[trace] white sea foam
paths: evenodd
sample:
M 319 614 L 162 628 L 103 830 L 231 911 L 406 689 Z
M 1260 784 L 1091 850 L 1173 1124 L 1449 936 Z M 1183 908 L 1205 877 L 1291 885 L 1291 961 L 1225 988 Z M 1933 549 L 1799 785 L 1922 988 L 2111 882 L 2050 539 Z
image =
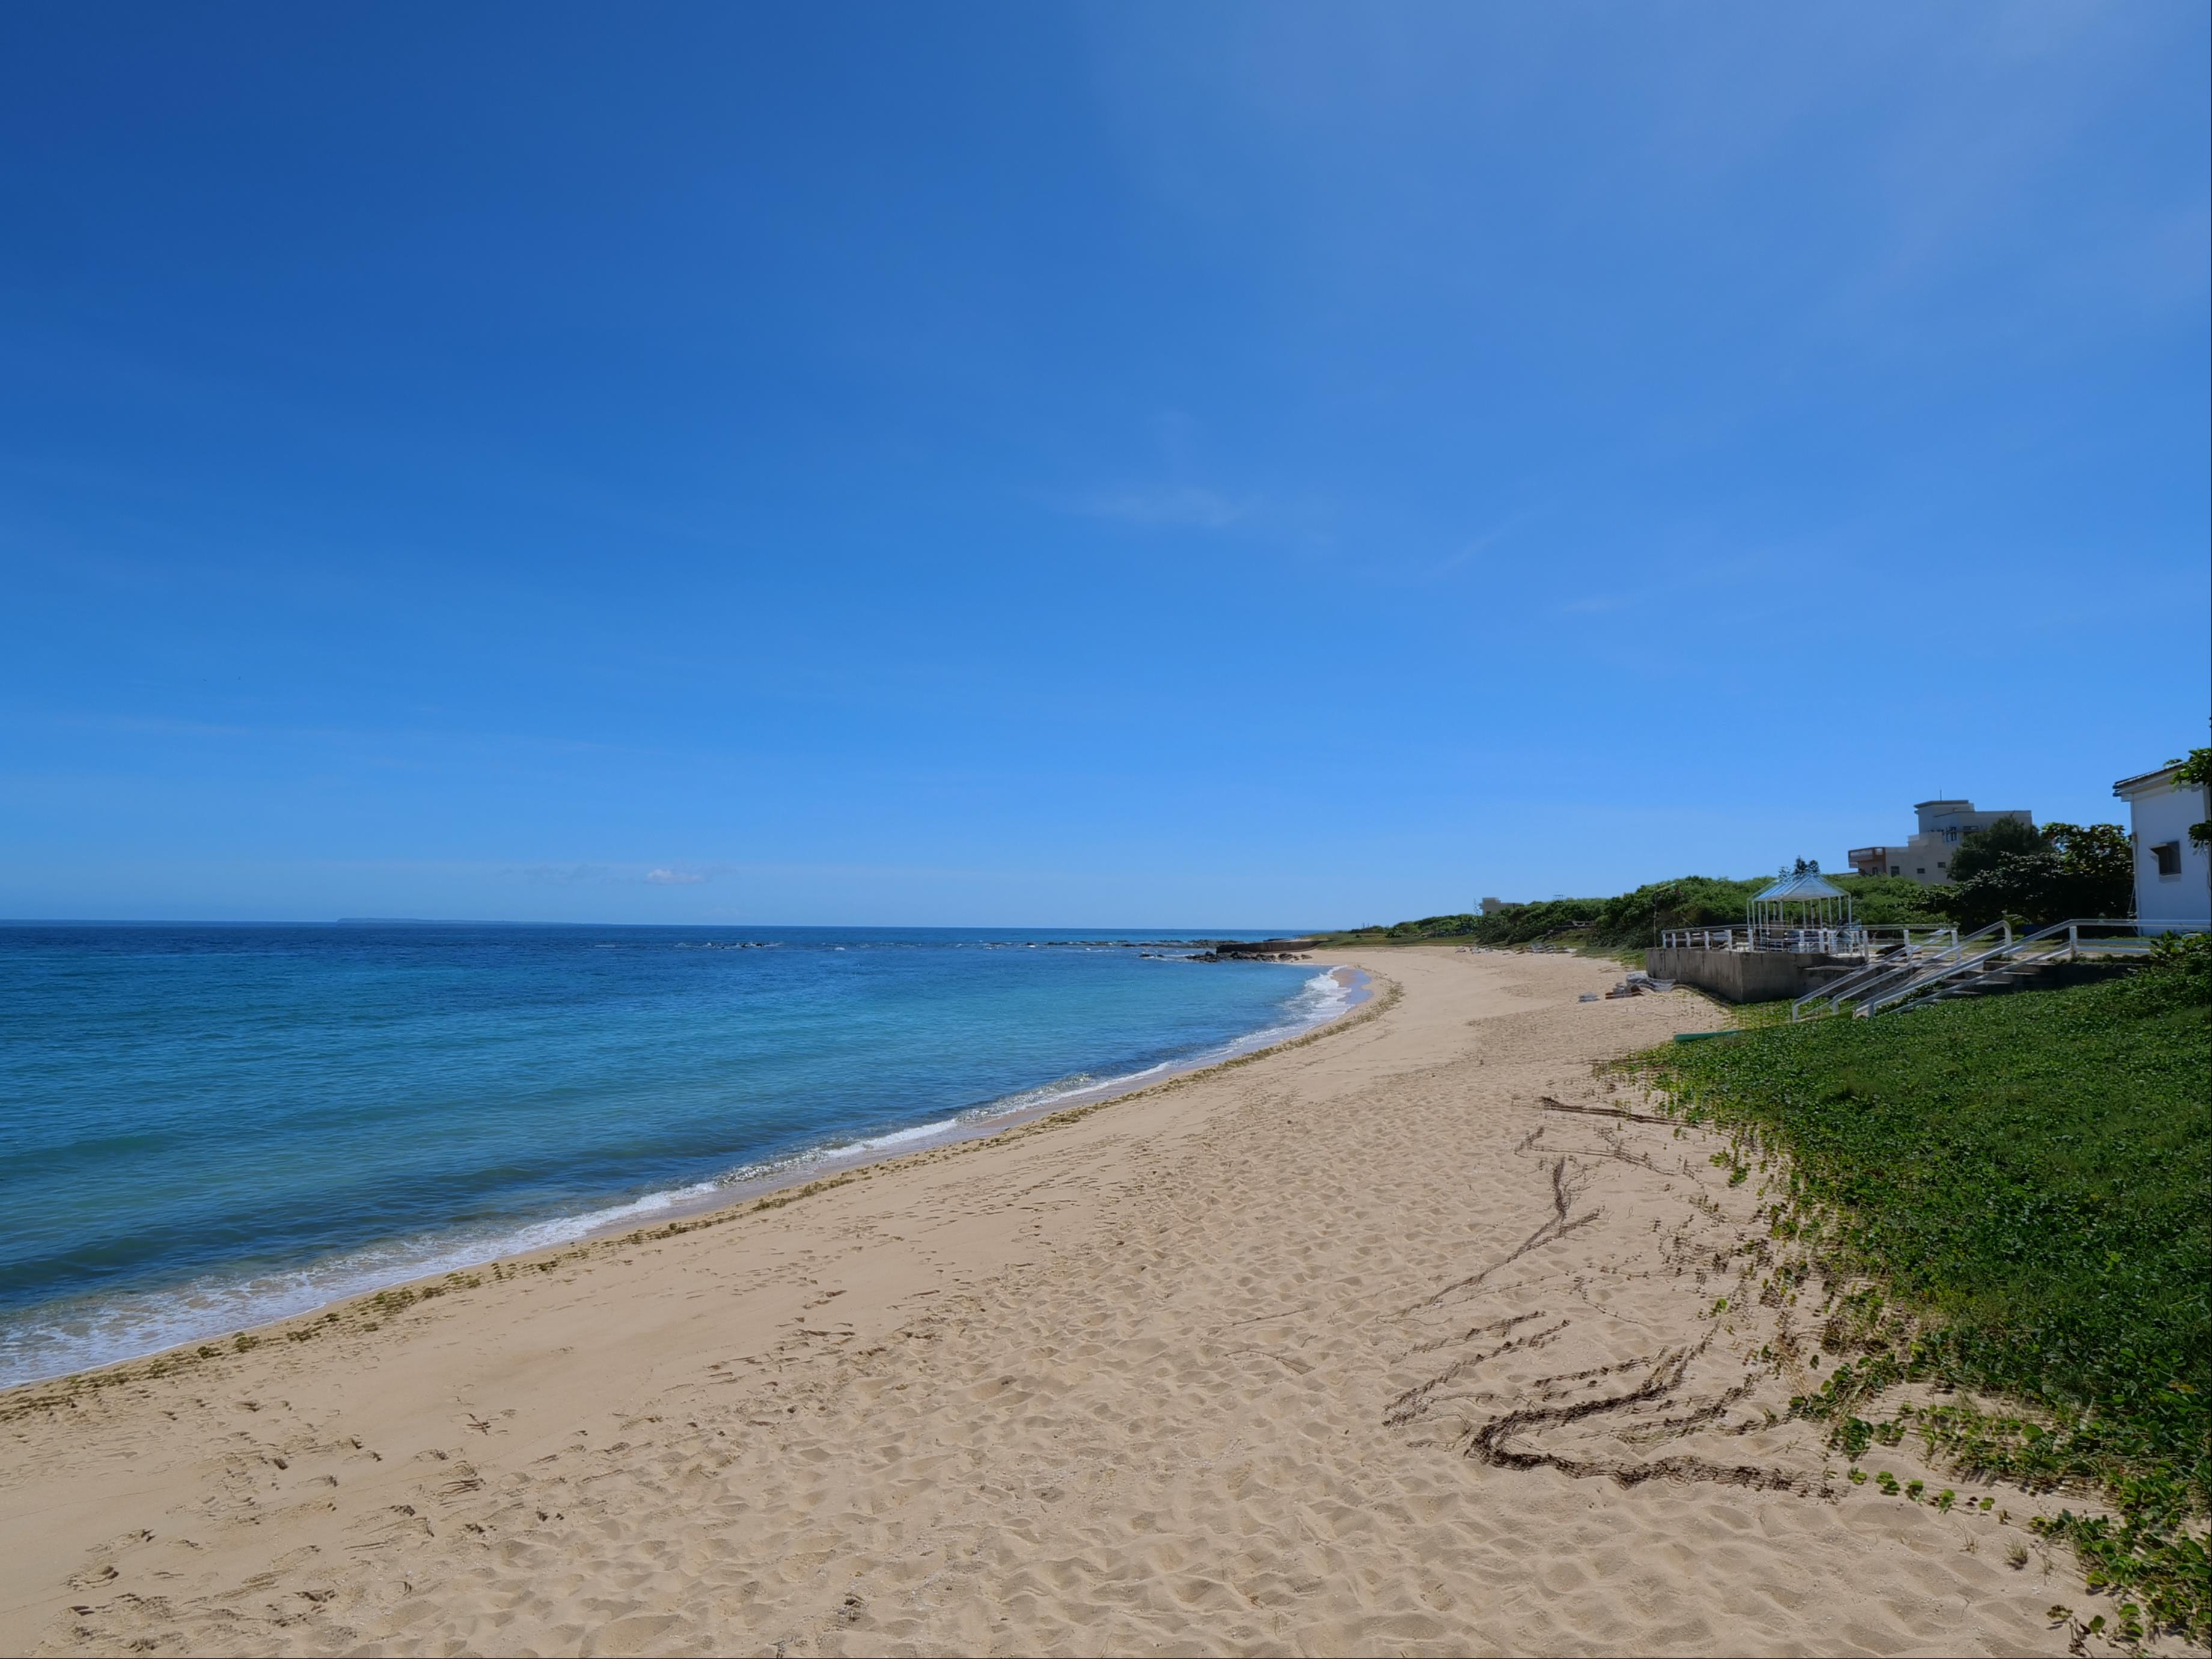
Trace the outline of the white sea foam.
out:
M 210 1278 L 161 1291 L 129 1292 L 58 1304 L 0 1326 L 0 1388 L 118 1361 L 180 1345 L 209 1340 L 407 1281 L 455 1272 L 501 1257 L 559 1245 L 712 1196 L 719 1184 L 711 1182 L 654 1193 L 623 1203 L 534 1223 L 459 1229 L 367 1247 L 298 1268 Z
M 972 1133 L 980 1126 L 1073 1102 L 1123 1093 L 1171 1073 L 1203 1068 L 1273 1045 L 1338 1017 L 1352 1004 L 1357 990 L 1326 970 L 1307 980 L 1288 1006 L 1289 1018 L 1200 1054 L 1107 1078 L 1080 1073 L 975 1106 L 945 1118 L 863 1138 L 823 1141 L 783 1157 L 741 1164 L 714 1178 L 562 1217 L 523 1224 L 464 1228 L 368 1247 L 301 1267 L 206 1279 L 158 1292 L 129 1292 L 52 1304 L 28 1317 L 0 1322 L 0 1388 L 126 1360 L 179 1345 L 209 1342 L 392 1285 L 477 1267 L 492 1260 L 555 1247 L 673 1211 L 703 1208 L 733 1188 L 772 1185 L 817 1169 L 844 1167 Z

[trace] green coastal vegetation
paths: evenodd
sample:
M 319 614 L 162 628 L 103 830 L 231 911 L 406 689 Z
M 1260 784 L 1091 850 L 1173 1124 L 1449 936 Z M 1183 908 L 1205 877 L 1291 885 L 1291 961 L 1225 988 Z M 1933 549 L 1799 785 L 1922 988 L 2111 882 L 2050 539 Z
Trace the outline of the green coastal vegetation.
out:
M 2048 823 L 2038 829 L 2002 819 L 1987 830 L 1965 836 L 1952 860 L 1952 884 L 1934 890 L 1947 914 L 1964 927 L 1977 928 L 2004 918 L 2035 925 L 2072 918 L 2120 918 L 2134 914 L 2133 852 L 2124 829 L 2117 824 Z
M 1462 943 L 1502 947 L 1547 941 L 1588 947 L 1611 955 L 1656 947 L 1664 929 L 1743 925 L 1750 896 L 1773 879 L 1688 876 L 1643 885 L 1633 891 L 1609 898 L 1564 898 L 1507 906 L 1491 915 L 1464 913 L 1438 915 L 1316 936 L 1323 943 L 1340 945 Z M 1932 890 L 1909 878 L 1831 875 L 1827 878 L 1852 896 L 1860 920 L 1869 923 L 1942 925 L 1950 919 L 1930 898 Z
M 1627 1062 L 1685 1120 L 1711 1123 L 1734 1136 L 1733 1179 L 1770 1168 L 1781 1187 L 1769 1215 L 1787 1255 L 1776 1280 L 1784 1292 L 1817 1274 L 1838 1291 L 1818 1343 L 1832 1370 L 1796 1410 L 1826 1423 L 1856 1482 L 1881 1476 L 1878 1448 L 1912 1433 L 1963 1480 L 2008 1480 L 2033 1491 L 2094 1496 L 2110 1516 L 2062 1512 L 2037 1529 L 2075 1550 L 2092 1586 L 2121 1598 L 2111 1638 L 2135 1648 L 2159 1630 L 2212 1643 L 2212 1571 L 2204 1540 L 2212 1504 L 2212 940 L 2163 943 L 2149 966 L 2124 978 L 2070 989 L 1946 1003 L 1874 1020 L 1840 1018 L 1751 1030 L 1732 1042 L 1666 1047 Z M 1935 1404 L 1885 1404 L 1908 1381 L 1934 1385 Z
M 2027 928 L 2076 917 L 2124 917 L 2133 913 L 2133 854 L 2125 830 L 2115 823 L 2081 825 L 2055 822 L 2037 828 L 2002 819 L 1988 830 L 1964 836 L 1951 860 L 1951 883 L 1929 887 L 1909 878 L 1826 873 L 1826 878 L 1850 896 L 1859 921 L 1881 927 L 1954 925 L 1972 930 L 2004 919 Z M 1546 941 L 1612 955 L 1630 955 L 1657 946 L 1665 930 L 1741 925 L 1752 896 L 1774 878 L 1686 876 L 1647 884 L 1613 897 L 1571 897 L 1506 905 L 1494 914 L 1445 914 L 1315 936 L 1324 945 L 1364 945 L 1452 942 L 1507 948 Z M 2196 750 L 2185 765 L 2212 772 L 2212 750 Z M 1799 860 L 1793 873 L 1820 873 L 1817 863 Z

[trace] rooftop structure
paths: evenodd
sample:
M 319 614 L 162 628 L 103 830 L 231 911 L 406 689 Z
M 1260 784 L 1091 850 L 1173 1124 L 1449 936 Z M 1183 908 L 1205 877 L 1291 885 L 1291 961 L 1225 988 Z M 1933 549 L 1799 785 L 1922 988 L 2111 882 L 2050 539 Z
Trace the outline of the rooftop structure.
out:
M 1903 845 L 1880 845 L 1850 849 L 1847 856 L 1855 872 L 1862 875 L 1903 876 L 1928 885 L 1948 883 L 1950 855 L 1965 835 L 1987 830 L 1997 821 L 2009 819 L 2033 827 L 2033 813 L 2026 809 L 1981 810 L 1967 799 L 1940 799 L 1915 804 L 1918 828 Z

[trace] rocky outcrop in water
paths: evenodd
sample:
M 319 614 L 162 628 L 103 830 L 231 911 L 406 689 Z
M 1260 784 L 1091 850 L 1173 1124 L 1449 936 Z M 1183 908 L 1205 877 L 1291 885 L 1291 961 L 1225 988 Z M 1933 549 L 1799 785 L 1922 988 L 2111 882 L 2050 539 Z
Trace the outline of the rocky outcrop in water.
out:
M 1219 940 L 1206 942 L 1204 951 L 1190 959 L 1206 962 L 1246 961 L 1293 962 L 1309 960 L 1316 942 L 1308 938 L 1289 938 L 1254 941 Z

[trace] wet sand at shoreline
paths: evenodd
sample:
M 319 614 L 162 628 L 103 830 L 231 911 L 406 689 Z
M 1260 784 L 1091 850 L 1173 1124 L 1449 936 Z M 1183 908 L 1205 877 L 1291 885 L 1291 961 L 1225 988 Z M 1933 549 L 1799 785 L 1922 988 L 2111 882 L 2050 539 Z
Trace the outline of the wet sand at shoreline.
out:
M 432 1290 L 362 1299 L 214 1352 L 0 1395 L 0 1648 L 61 1652 L 2061 1652 L 2042 1609 L 2081 1593 L 2069 1565 L 2045 1559 L 2021 1523 L 2036 1503 L 2009 1493 L 2013 1525 L 1850 1486 L 1815 1428 L 1783 1414 L 1809 1383 L 1802 1313 L 1761 1291 L 1759 1194 L 1710 1163 L 1718 1142 L 1670 1126 L 1547 1108 L 1614 1104 L 1591 1065 L 1717 1020 L 1688 994 L 1583 1004 L 1620 970 L 1583 959 L 1411 950 L 1352 957 L 1382 992 L 1365 1010 L 1300 1044 L 981 1140 L 936 1148 L 691 1220 L 499 1263 Z M 1881 1467 L 1942 1485 L 1906 1445 L 1881 1454 Z

